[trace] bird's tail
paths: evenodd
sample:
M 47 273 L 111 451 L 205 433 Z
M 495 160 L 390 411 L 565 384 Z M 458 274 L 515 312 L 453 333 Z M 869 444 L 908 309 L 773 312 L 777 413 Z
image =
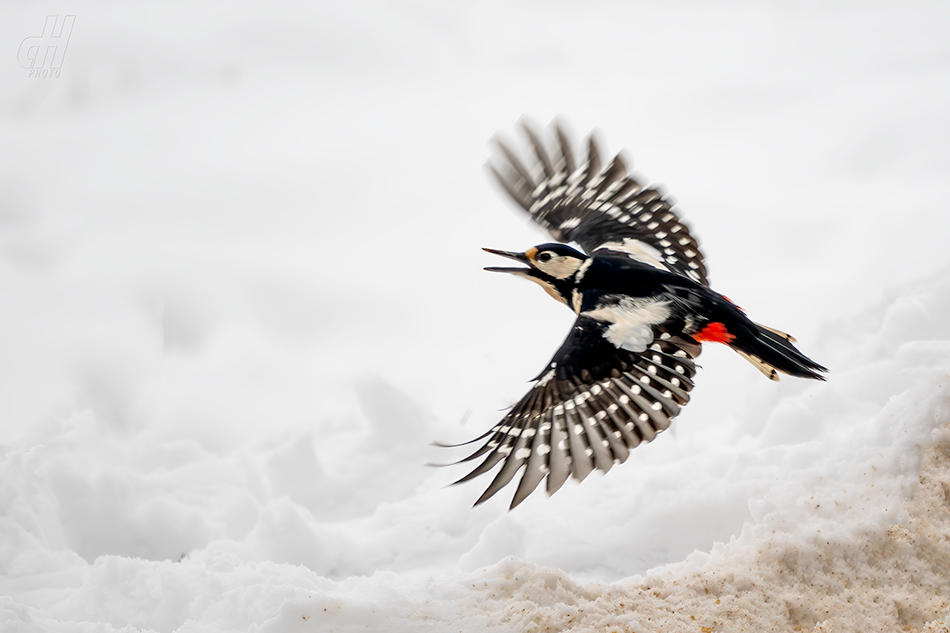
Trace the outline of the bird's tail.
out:
M 728 344 L 770 379 L 775 381 L 779 380 L 778 372 L 798 377 L 820 380 L 825 378 L 818 372 L 828 372 L 826 368 L 808 358 L 793 345 L 795 339 L 788 334 L 748 320 L 745 335 L 738 336 Z

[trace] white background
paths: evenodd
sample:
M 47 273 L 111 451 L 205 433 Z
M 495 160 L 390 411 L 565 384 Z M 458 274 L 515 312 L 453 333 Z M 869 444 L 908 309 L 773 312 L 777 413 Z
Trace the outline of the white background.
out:
M 950 168 L 950 10 L 937 3 L 823 2 L 515 3 L 361 2 L 338 3 L 142 2 L 7 3 L 0 11 L 0 624 L 28 631 L 345 630 L 530 630 L 486 587 L 537 565 L 558 568 L 576 581 L 614 583 L 740 537 L 735 548 L 776 527 L 807 540 L 801 500 L 822 491 L 842 502 L 819 516 L 846 536 L 864 522 L 879 530 L 908 520 L 902 506 L 912 494 L 922 447 L 935 440 L 949 356 L 946 346 Z M 467 440 L 492 425 L 558 348 L 572 316 L 531 285 L 480 270 L 497 263 L 481 246 L 520 251 L 547 239 L 486 177 L 487 139 L 527 114 L 542 125 L 562 114 L 579 138 L 596 127 L 609 153 L 625 149 L 640 175 L 665 185 L 704 246 L 712 284 L 762 322 L 795 334 L 803 351 L 833 370 L 826 384 L 787 379 L 773 385 L 728 349 L 705 350 L 692 402 L 669 431 L 620 467 L 506 513 L 511 491 L 471 510 L 487 480 L 446 489 L 465 468 L 429 469 L 423 463 L 463 457 L 427 444 Z M 77 15 L 59 78 L 33 79 L 16 58 L 21 40 L 40 34 L 47 14 Z M 553 619 L 555 631 L 589 625 Z M 914 626 L 937 617 L 923 608 Z

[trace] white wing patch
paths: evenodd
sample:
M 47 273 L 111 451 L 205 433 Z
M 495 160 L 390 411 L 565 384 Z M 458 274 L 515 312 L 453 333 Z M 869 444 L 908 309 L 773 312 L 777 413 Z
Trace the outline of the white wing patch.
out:
M 644 352 L 654 339 L 652 326 L 665 322 L 671 314 L 670 302 L 646 298 L 625 298 L 615 304 L 603 306 L 581 314 L 600 321 L 611 323 L 604 335 L 607 340 L 617 347 L 634 352 Z
M 603 244 L 597 248 L 623 252 L 632 258 L 636 260 L 662 270 L 669 272 L 670 270 L 664 261 L 664 257 L 662 253 L 652 246 L 642 241 L 631 238 L 624 238 L 622 242 L 611 241 Z

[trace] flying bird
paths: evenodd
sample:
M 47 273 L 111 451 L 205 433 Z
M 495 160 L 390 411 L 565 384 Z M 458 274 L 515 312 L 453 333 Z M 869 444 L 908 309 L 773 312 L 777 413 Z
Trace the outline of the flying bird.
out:
M 564 128 L 555 121 L 549 143 L 532 126 L 522 124 L 530 152 L 523 156 L 496 137 L 499 155 L 488 167 L 509 196 L 557 241 L 514 252 L 485 248 L 487 252 L 516 261 L 520 267 L 490 267 L 485 270 L 512 274 L 530 280 L 577 315 L 569 334 L 527 393 L 491 430 L 465 444 L 484 441 L 480 448 L 456 464 L 485 458 L 457 484 L 502 466 L 475 506 L 490 498 L 523 471 L 510 507 L 515 508 L 547 477 L 547 494 L 554 494 L 572 474 L 580 482 L 595 469 L 605 471 L 628 458 L 630 450 L 666 429 L 688 400 L 702 343 L 727 344 L 773 381 L 780 373 L 821 381 L 828 370 L 799 352 L 791 335 L 751 321 L 742 309 L 709 287 L 706 264 L 698 242 L 658 188 L 645 185 L 631 175 L 619 154 L 605 167 L 593 134 L 587 140 L 586 159 L 580 165 Z

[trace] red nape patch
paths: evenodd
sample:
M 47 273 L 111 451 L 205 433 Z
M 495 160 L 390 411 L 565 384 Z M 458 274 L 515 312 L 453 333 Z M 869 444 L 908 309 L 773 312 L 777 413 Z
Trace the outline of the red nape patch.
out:
M 733 334 L 729 333 L 724 324 L 719 322 L 711 322 L 697 333 L 693 335 L 694 339 L 700 342 L 716 342 L 728 344 L 736 338 Z

